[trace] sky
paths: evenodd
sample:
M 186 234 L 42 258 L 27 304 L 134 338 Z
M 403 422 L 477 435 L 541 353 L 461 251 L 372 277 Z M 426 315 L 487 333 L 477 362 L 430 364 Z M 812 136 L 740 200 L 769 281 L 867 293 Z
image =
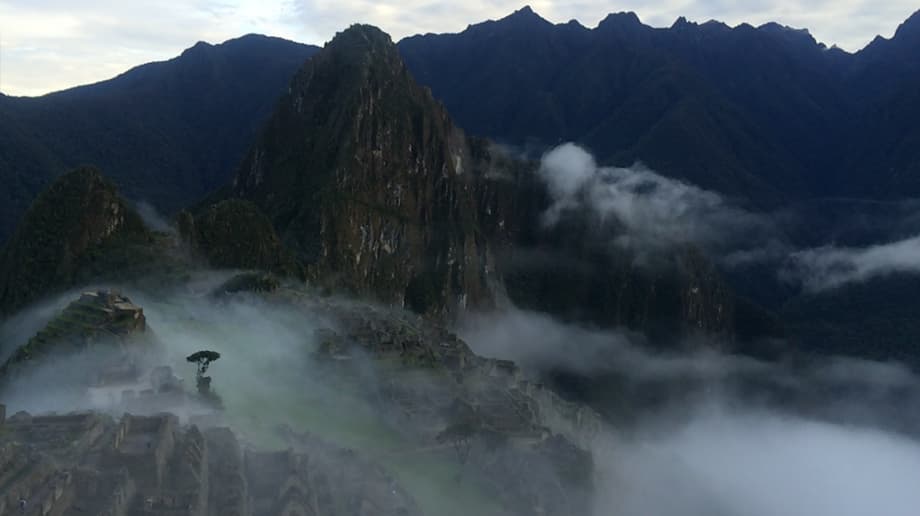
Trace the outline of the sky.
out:
M 525 5 L 526 0 L 398 0 L 192 0 L 168 2 L 149 0 L 0 0 L 0 92 L 11 95 L 37 95 L 110 78 L 142 63 L 172 58 L 198 41 L 217 43 L 249 33 L 261 33 L 321 45 L 342 29 L 355 22 L 377 24 L 396 40 L 418 33 L 459 32 L 473 23 L 502 17 Z M 855 52 L 877 36 L 891 37 L 898 25 L 919 8 L 915 0 L 626 0 L 530 0 L 531 7 L 543 17 L 556 23 L 575 19 L 592 28 L 611 11 L 635 11 L 644 23 L 658 27 L 670 26 L 679 15 L 700 23 L 714 18 L 732 25 L 747 22 L 756 25 L 772 21 L 798 28 L 808 28 L 817 40 Z

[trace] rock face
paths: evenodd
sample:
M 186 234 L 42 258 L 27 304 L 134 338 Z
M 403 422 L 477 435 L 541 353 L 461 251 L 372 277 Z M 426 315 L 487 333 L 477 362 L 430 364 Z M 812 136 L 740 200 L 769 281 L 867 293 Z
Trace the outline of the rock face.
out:
M 14 235 L 0 253 L 0 311 L 9 312 L 52 292 L 72 286 L 84 271 L 93 266 L 107 245 L 117 243 L 125 245 L 135 242 L 143 244 L 152 241 L 152 236 L 145 228 L 140 218 L 118 195 L 114 186 L 93 168 L 82 168 L 62 176 L 35 200 Z
M 633 256 L 594 252 L 592 235 L 582 230 L 545 232 L 538 221 L 550 202 L 544 186 L 534 175 L 536 165 L 509 157 L 484 140 L 467 137 L 453 125 L 444 108 L 413 80 L 388 36 L 375 28 L 357 25 L 339 34 L 298 73 L 231 185 L 215 196 L 223 201 L 198 211 L 189 221 L 188 239 L 217 266 L 273 268 L 279 252 L 272 228 L 305 269 L 311 282 L 439 317 L 467 308 L 489 308 L 506 294 L 518 305 L 608 326 L 623 325 L 645 330 L 664 321 L 669 329 L 724 332 L 731 328 L 731 296 L 710 264 L 691 252 L 671 263 L 665 273 L 644 271 L 633 266 Z M 549 255 L 550 260 L 534 264 L 527 253 Z M 244 206 L 249 222 L 237 221 Z
M 0 419 L 0 444 L 0 514 L 57 515 L 66 514 L 188 516 L 351 515 L 414 516 L 420 514 L 412 498 L 382 470 L 352 455 L 314 441 L 299 446 L 297 452 L 257 452 L 243 448 L 232 431 L 225 428 L 200 429 L 181 426 L 174 415 L 144 417 L 126 415 L 119 421 L 95 413 L 34 417 L 22 412 L 4 423 Z M 361 483 L 346 481 L 360 476 Z M 25 510 L 20 509 L 21 500 L 25 500 Z
M 388 35 L 373 27 L 356 25 L 334 37 L 297 75 L 225 195 L 252 201 L 268 216 L 283 241 L 308 268 L 311 279 L 425 313 L 444 313 L 463 306 L 488 304 L 492 298 L 488 285 L 491 272 L 489 250 L 478 226 L 474 169 L 468 144 L 462 132 L 453 126 L 445 109 L 412 79 Z
M 283 246 L 270 221 L 253 203 L 237 199 L 231 199 L 209 206 L 196 216 L 188 212 L 181 213 L 179 217 L 179 230 L 183 239 L 213 267 L 231 268 L 261 269 L 294 276 L 301 276 L 302 272 L 295 259 Z
M 654 258 L 654 263 L 644 263 L 631 251 L 610 245 L 610 235 L 597 235 L 580 220 L 547 231 L 539 224 L 540 212 L 534 212 L 513 246 L 503 256 L 500 266 L 509 298 L 519 307 L 553 314 L 565 319 L 605 327 L 625 327 L 644 332 L 655 340 L 693 333 L 730 335 L 734 332 L 735 303 L 733 293 L 709 259 L 693 247 L 678 247 Z
M 144 334 L 147 330 L 146 319 L 142 309 L 117 292 L 101 290 L 84 293 L 77 301 L 72 303 L 25 344 L 18 348 L 0 369 L 0 376 L 4 375 L 15 366 L 60 350 L 62 346 L 81 349 L 100 342 L 113 340 L 122 344 L 133 338 Z
M 223 283 L 211 292 L 211 296 L 215 298 L 219 298 L 234 294 L 246 292 L 251 293 L 269 293 L 277 291 L 281 286 L 280 282 L 276 277 L 269 274 L 254 272 L 249 272 L 236 275 Z
M 451 122 L 443 107 L 412 79 L 387 35 L 372 27 L 355 26 L 337 36 L 295 78 L 262 135 L 223 196 L 248 199 L 266 213 L 286 246 L 307 266 L 309 279 L 427 314 L 445 315 L 467 307 L 485 308 L 493 304 L 504 280 L 512 300 L 531 308 L 580 317 L 607 325 L 650 326 L 661 318 L 676 326 L 720 331 L 730 325 L 730 312 L 720 290 L 695 268 L 689 275 L 672 274 L 668 279 L 644 278 L 622 256 L 619 270 L 599 261 L 591 277 L 574 278 L 556 273 L 585 249 L 568 247 L 540 231 L 538 220 L 549 199 L 533 173 L 535 164 L 515 160 L 495 150 L 484 140 L 466 137 Z M 531 270 L 517 247 L 548 247 L 565 255 L 562 260 Z M 235 266 L 255 265 L 240 259 Z
M 59 175 L 82 164 L 92 163 L 101 168 L 128 198 L 146 200 L 161 213 L 173 214 L 228 181 L 293 75 L 318 48 L 271 37 L 248 35 L 216 46 L 201 42 L 171 60 L 142 65 L 106 81 L 36 97 L 0 97 L 0 208 L 0 245 L 7 241 L 34 197 Z
M 586 514 L 594 463 L 586 448 L 602 427 L 599 415 L 585 406 L 565 401 L 551 391 L 531 381 L 511 362 L 487 359 L 475 355 L 463 341 L 438 326 L 400 312 L 351 303 L 346 305 L 332 300 L 312 300 L 311 312 L 324 314 L 334 327 L 318 331 L 318 358 L 329 367 L 329 383 L 357 377 L 347 384 L 365 386 L 364 396 L 379 410 L 379 416 L 423 447 L 443 448 L 489 487 L 489 494 L 515 515 L 545 514 L 556 515 Z

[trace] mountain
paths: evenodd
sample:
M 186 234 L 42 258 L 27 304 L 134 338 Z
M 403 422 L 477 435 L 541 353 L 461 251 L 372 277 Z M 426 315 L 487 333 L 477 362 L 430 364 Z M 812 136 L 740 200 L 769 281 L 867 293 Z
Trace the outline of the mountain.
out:
M 231 223 L 229 213 L 215 217 L 219 207 L 229 202 L 249 202 L 265 215 L 286 248 L 306 268 L 309 281 L 432 315 L 451 315 L 465 309 L 487 309 L 506 297 L 518 305 L 597 324 L 730 333 L 733 324 L 732 295 L 707 259 L 691 251 L 679 252 L 659 270 L 645 270 L 631 254 L 608 249 L 579 220 L 557 232 L 547 231 L 539 220 L 551 201 L 544 185 L 534 172 L 538 164 L 513 158 L 483 139 L 468 137 L 452 123 L 444 107 L 413 79 L 389 37 L 374 27 L 357 25 L 339 34 L 298 73 L 231 183 L 193 214 L 188 226 L 239 227 L 249 225 Z M 223 256 L 215 266 L 254 267 L 242 248 L 252 241 L 242 229 L 217 242 L 192 243 L 203 256 Z M 216 251 L 218 247 L 240 253 Z
M 458 34 L 413 36 L 400 42 L 400 51 L 419 82 L 428 85 L 466 131 L 537 152 L 563 141 L 576 141 L 589 147 L 602 162 L 626 166 L 640 160 L 661 173 L 764 206 L 790 200 L 829 196 L 914 196 L 920 191 L 912 173 L 920 159 L 911 122 L 920 114 L 916 91 L 920 90 L 915 42 L 920 13 L 904 23 L 891 40 L 880 39 L 855 55 L 819 43 L 806 32 L 771 23 L 758 27 L 743 24 L 733 28 L 718 22 L 693 23 L 681 18 L 670 28 L 658 29 L 642 24 L 634 13 L 611 14 L 592 30 L 573 22 L 553 25 L 526 7 L 501 20 L 477 24 Z
M 257 269 L 275 272 L 282 275 L 301 277 L 303 272 L 290 252 L 285 249 L 273 227 L 271 221 L 251 202 L 238 199 L 231 199 L 208 206 L 196 217 L 187 211 L 181 212 L 178 218 L 179 232 L 184 242 L 199 252 L 207 263 L 218 268 L 234 268 Z
M 462 131 L 453 126 L 445 109 L 410 76 L 389 36 L 374 27 L 356 25 L 339 34 L 298 72 L 223 196 L 251 201 L 268 217 L 284 243 L 308 269 L 313 280 L 427 313 L 490 302 L 489 249 L 479 227 L 475 199 L 477 174 L 470 147 Z
M 216 45 L 199 43 L 172 60 L 139 66 L 111 80 L 33 98 L 0 97 L 0 243 L 8 237 L 33 198 L 57 176 L 75 167 L 90 164 L 103 168 L 126 196 L 134 201 L 146 201 L 162 212 L 173 213 L 197 200 L 227 180 L 295 71 L 315 52 L 317 48 L 275 38 L 251 35 Z
M 0 252 L 0 311 L 8 313 L 53 291 L 72 286 L 91 268 L 107 244 L 118 242 L 126 246 L 135 243 L 142 245 L 152 241 L 153 237 L 145 227 L 140 217 L 119 197 L 114 185 L 93 168 L 82 168 L 63 175 L 36 199 L 13 235 Z

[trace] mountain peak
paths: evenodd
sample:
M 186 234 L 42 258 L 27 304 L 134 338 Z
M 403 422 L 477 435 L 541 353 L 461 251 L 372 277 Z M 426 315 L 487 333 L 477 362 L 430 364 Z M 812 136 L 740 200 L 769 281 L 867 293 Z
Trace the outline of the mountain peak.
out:
M 362 84 L 368 76 L 367 71 L 373 68 L 379 72 L 388 73 L 397 73 L 404 69 L 398 50 L 389 35 L 373 25 L 356 24 L 343 31 L 336 34 L 334 38 L 326 44 L 322 52 L 316 56 L 329 62 L 329 66 L 321 67 L 325 71 L 339 75 L 353 72 L 360 74 L 345 81 L 345 84 L 357 85 Z
M 696 22 L 690 22 L 685 16 L 680 16 L 674 23 L 671 27 L 671 29 L 683 29 L 697 26 Z
M 506 22 L 511 22 L 517 24 L 526 24 L 530 25 L 534 24 L 547 25 L 552 25 L 550 22 L 543 18 L 532 9 L 529 5 L 525 5 L 525 6 L 502 19 L 499 21 Z
M 204 52 L 214 46 L 204 41 L 198 41 L 196 44 L 182 52 L 182 56 L 197 54 Z
M 445 109 L 411 77 L 390 37 L 375 27 L 357 24 L 339 34 L 302 67 L 279 102 L 262 135 L 243 162 L 229 189 L 229 196 L 250 201 L 267 218 L 296 261 L 304 265 L 308 277 L 329 286 L 336 286 L 423 313 L 440 313 L 489 300 L 484 243 L 476 241 L 476 204 L 470 184 L 473 180 L 473 154 L 462 132 L 454 127 Z M 223 227 L 226 217 L 211 226 Z
M 526 5 L 521 8 L 515 11 L 509 16 L 528 17 L 535 17 L 539 18 L 539 14 L 538 16 L 529 5 Z
M 610 13 L 599 23 L 598 27 L 634 28 L 643 24 L 635 12 L 630 11 L 628 12 L 624 12 Z
M 361 24 L 353 24 L 347 29 L 336 34 L 334 38 L 326 46 L 333 47 L 346 45 L 351 46 L 360 46 L 368 48 L 372 48 L 380 46 L 392 46 L 393 43 L 389 35 L 373 25 Z
M 915 12 L 899 26 L 895 33 L 895 38 L 916 38 L 920 39 L 920 10 Z
M 142 240 L 150 237 L 140 218 L 119 195 L 114 185 L 95 168 L 84 167 L 60 176 L 35 199 L 10 240 L 0 253 L 0 312 L 16 310 L 46 294 L 72 286 L 80 273 L 84 259 L 100 249 L 103 244 L 121 238 L 135 237 Z
M 807 44 L 805 45 L 815 46 L 819 44 L 813 37 L 808 29 L 800 29 L 784 25 L 774 22 L 769 22 L 758 27 L 757 30 L 783 38 L 787 40 Z

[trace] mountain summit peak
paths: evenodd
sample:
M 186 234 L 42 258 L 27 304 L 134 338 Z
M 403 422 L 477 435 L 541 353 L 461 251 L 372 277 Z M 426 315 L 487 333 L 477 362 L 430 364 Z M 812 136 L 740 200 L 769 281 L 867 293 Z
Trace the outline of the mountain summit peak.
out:
M 368 48 L 393 46 L 393 42 L 389 35 L 375 26 L 363 24 L 353 24 L 347 29 L 336 34 L 334 38 L 325 45 L 329 48 L 348 46 L 357 48 L 360 47 Z
M 502 21 L 508 21 L 520 23 L 537 23 L 551 25 L 551 23 L 535 12 L 529 5 L 525 5 L 525 6 L 515 11 L 501 20 Z
M 920 38 L 920 9 L 914 13 L 898 27 L 895 34 L 895 38 L 903 37 Z
M 490 301 L 486 243 L 477 239 L 472 150 L 462 132 L 454 127 L 444 107 L 410 76 L 391 38 L 375 27 L 357 24 L 339 34 L 302 67 L 279 102 L 262 135 L 243 162 L 229 189 L 229 196 L 249 201 L 266 216 L 282 241 L 312 280 L 425 313 L 444 313 Z

